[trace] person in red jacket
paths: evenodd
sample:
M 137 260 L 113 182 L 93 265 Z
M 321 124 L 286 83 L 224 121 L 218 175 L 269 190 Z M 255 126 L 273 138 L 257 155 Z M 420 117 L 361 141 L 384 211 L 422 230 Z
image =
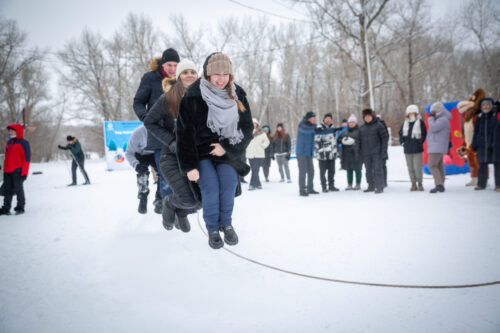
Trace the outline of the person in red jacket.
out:
M 4 173 L 4 182 L 2 186 L 4 193 L 4 201 L 3 205 L 0 209 L 0 215 L 10 215 L 11 204 L 13 195 L 17 195 L 17 205 L 14 209 L 16 215 L 23 214 L 25 210 L 25 198 L 23 184 L 27 177 L 29 169 L 29 165 L 31 160 L 31 154 L 29 142 L 23 138 L 24 132 L 23 126 L 19 124 L 12 124 L 7 127 L 10 138 L 7 143 L 5 150 Z

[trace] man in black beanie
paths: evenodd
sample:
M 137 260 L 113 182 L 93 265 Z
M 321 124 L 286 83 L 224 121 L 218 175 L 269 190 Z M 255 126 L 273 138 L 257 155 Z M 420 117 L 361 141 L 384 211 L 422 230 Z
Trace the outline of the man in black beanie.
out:
M 149 64 L 150 71 L 144 74 L 141 80 L 140 84 L 133 101 L 133 109 L 139 119 L 143 121 L 147 113 L 157 100 L 164 92 L 162 84 L 167 85 L 175 83 L 176 75 L 176 68 L 179 61 L 179 56 L 176 50 L 169 48 L 163 52 L 162 57 L 156 57 L 151 60 Z M 146 149 L 155 152 L 155 160 L 159 171 L 159 161 L 162 144 L 152 135 L 148 131 Z M 169 187 L 160 171 L 158 174 L 160 186 L 160 190 L 162 197 L 166 196 L 170 191 Z M 162 200 L 155 200 L 155 212 L 160 214 L 162 210 Z
M 382 193 L 385 186 L 384 181 L 383 161 L 387 159 L 388 149 L 388 143 L 389 137 L 387 129 L 385 127 L 374 114 L 373 110 L 369 109 L 362 110 L 362 115 L 365 123 L 359 128 L 360 138 L 360 150 L 366 170 L 366 176 L 368 184 L 368 188 L 363 192 L 369 192 Z

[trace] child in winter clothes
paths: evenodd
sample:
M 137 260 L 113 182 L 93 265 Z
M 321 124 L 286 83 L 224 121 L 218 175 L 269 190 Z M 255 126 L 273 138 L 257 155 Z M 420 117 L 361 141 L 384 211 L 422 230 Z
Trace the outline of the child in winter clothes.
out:
M 269 140 L 265 131 L 261 128 L 258 120 L 254 118 L 253 121 L 254 129 L 253 134 L 253 138 L 250 142 L 247 148 L 246 153 L 246 158 L 249 160 L 251 169 L 251 178 L 249 186 L 249 190 L 262 189 L 262 185 L 260 181 L 259 174 L 260 167 L 264 165 L 263 164 L 265 159 L 265 150 L 269 145 Z
M 496 143 L 494 139 L 498 140 L 498 134 L 495 132 L 498 131 L 498 123 L 496 106 L 492 98 L 485 98 L 480 101 L 480 113 L 477 118 L 474 128 L 474 134 L 471 147 L 477 154 L 477 158 L 479 163 L 478 180 L 478 185 L 474 190 L 483 190 L 486 188 L 488 176 L 488 164 L 494 163 L 496 189 L 500 188 L 500 162 L 496 156 L 494 161 L 494 154 L 499 152 L 498 143 Z
M 289 184 L 291 181 L 289 167 L 288 163 L 290 158 L 291 144 L 290 136 L 286 132 L 284 128 L 282 123 L 278 123 L 276 129 L 272 142 L 272 152 L 277 162 L 281 178 L 280 182 L 285 182 L 285 174 Z
M 408 170 L 412 184 L 410 191 L 424 191 L 423 184 L 422 159 L 424 148 L 423 146 L 427 133 L 425 122 L 421 119 L 417 105 L 409 105 L 406 110 L 406 118 L 399 132 L 400 145 L 403 146 Z
M 79 141 L 74 136 L 68 135 L 67 138 L 67 145 L 65 146 L 58 145 L 58 148 L 64 150 L 69 150 L 72 158 L 72 182 L 67 186 L 73 186 L 77 185 L 77 178 L 76 171 L 78 167 L 82 173 L 84 177 L 85 181 L 82 185 L 89 185 L 90 181 L 84 167 L 85 156 L 82 149 Z
M 357 123 L 357 119 L 355 115 L 351 115 L 348 119 L 348 128 L 340 134 L 338 139 L 339 145 L 342 144 L 342 157 L 341 162 L 342 168 L 347 171 L 347 177 L 348 185 L 346 190 L 360 190 L 360 186 L 362 177 L 362 165 L 363 163 L 360 150 L 360 141 L 359 128 Z M 355 174 L 356 182 L 355 188 L 353 187 L 353 174 Z
M 246 98 L 246 94 L 242 88 L 233 83 L 234 78 L 231 61 L 224 53 L 213 53 L 207 57 L 203 67 L 204 72 L 203 78 L 198 80 L 190 86 L 180 103 L 176 129 L 177 145 L 177 154 L 181 169 L 186 173 L 189 180 L 197 183 L 200 189 L 203 208 L 203 216 L 209 236 L 209 246 L 215 249 L 221 248 L 224 244 L 220 235 L 221 230 L 224 234 L 224 242 L 229 245 L 237 245 L 238 237 L 232 225 L 232 215 L 238 182 L 238 177 L 248 174 L 250 168 L 243 160 L 246 149 L 252 138 L 253 124 L 249 105 Z
M 23 138 L 24 134 L 24 129 L 22 125 L 18 124 L 12 124 L 7 127 L 10 138 L 7 143 L 5 149 L 5 159 L 3 168 L 4 176 L 4 181 L 2 187 L 4 197 L 4 201 L 3 205 L 0 209 L 0 215 L 10 215 L 10 211 L 13 197 L 15 194 L 17 197 L 17 204 L 14 210 L 16 215 L 23 214 L 25 211 L 25 197 L 23 183 L 27 179 L 31 158 L 30 143 Z

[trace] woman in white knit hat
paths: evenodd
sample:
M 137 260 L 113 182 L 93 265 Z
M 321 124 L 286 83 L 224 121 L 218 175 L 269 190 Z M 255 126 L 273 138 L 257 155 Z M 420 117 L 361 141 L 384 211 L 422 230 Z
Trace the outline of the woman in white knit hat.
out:
M 161 142 L 162 146 L 160 157 L 160 166 L 159 170 L 165 179 L 171 191 L 163 200 L 162 210 L 163 226 L 168 230 L 172 231 L 174 224 L 184 232 L 190 232 L 190 226 L 187 215 L 199 208 L 200 204 L 194 197 L 189 185 L 189 183 L 185 175 L 181 175 L 176 154 L 175 122 L 178 114 L 178 108 L 181 98 L 185 93 L 187 88 L 193 84 L 198 78 L 195 64 L 191 60 L 184 59 L 178 63 L 176 70 L 176 81 L 173 83 L 164 79 L 163 84 L 164 94 L 159 97 L 158 100 L 149 111 L 144 120 L 144 124 L 148 131 L 157 139 Z
M 359 129 L 356 116 L 351 114 L 347 121 L 348 125 L 348 129 L 341 133 L 338 139 L 338 144 L 342 146 L 342 154 L 341 165 L 347 172 L 348 185 L 346 190 L 361 190 L 360 186 L 362 178 L 362 165 L 363 163 L 360 151 L 360 144 Z M 354 173 L 356 180 L 356 184 L 353 188 Z
M 424 191 L 423 184 L 422 159 L 424 150 L 423 146 L 427 133 L 425 124 L 420 115 L 419 112 L 418 106 L 414 105 L 409 105 L 406 110 L 406 118 L 399 132 L 400 144 L 403 146 L 408 170 L 412 184 L 410 191 Z

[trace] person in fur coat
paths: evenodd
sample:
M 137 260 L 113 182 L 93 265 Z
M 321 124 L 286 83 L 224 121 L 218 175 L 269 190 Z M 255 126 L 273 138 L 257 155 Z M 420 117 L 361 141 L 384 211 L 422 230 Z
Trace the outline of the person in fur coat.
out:
M 175 82 L 176 68 L 179 61 L 179 56 L 176 50 L 169 48 L 164 51 L 161 57 L 156 57 L 151 60 L 149 64 L 150 71 L 144 74 L 141 79 L 140 84 L 133 101 L 133 109 L 139 119 L 143 121 L 150 109 L 164 92 L 164 85 L 168 90 Z M 171 191 L 160 170 L 160 157 L 162 145 L 148 130 L 147 144 L 145 149 L 154 151 L 155 161 L 157 165 L 158 175 L 158 180 L 160 184 L 160 192 L 163 200 Z M 155 202 L 156 211 L 161 210 L 162 202 Z
M 250 142 L 247 148 L 246 153 L 246 157 L 249 161 L 251 169 L 251 178 L 249 186 L 249 190 L 262 189 L 262 185 L 260 180 L 259 173 L 260 169 L 263 165 L 265 157 L 265 149 L 269 146 L 270 142 L 268 138 L 267 133 L 261 128 L 258 120 L 254 118 L 253 121 L 254 129 L 253 134 L 253 138 Z
M 479 108 L 479 102 L 487 96 L 485 92 L 482 88 L 478 88 L 471 96 L 468 100 L 459 102 L 458 107 L 459 112 L 462 116 L 463 120 L 464 136 L 464 141 L 457 151 L 459 156 L 463 157 L 467 156 L 467 160 L 470 170 L 470 174 L 471 180 L 465 186 L 477 186 L 478 179 L 479 163 L 477 159 L 477 154 L 471 148 L 472 141 L 474 134 L 474 126 L 478 115 L 480 111 Z
M 176 148 L 180 167 L 190 181 L 196 182 L 200 190 L 203 210 L 203 214 L 209 238 L 208 243 L 211 248 L 216 249 L 223 247 L 225 242 L 228 245 L 236 245 L 239 240 L 232 224 L 232 214 L 234 206 L 234 199 L 237 194 L 238 184 L 238 176 L 245 176 L 250 171 L 250 167 L 243 160 L 248 145 L 252 138 L 253 127 L 252 117 L 245 91 L 239 86 L 234 83 L 232 64 L 229 58 L 225 54 L 217 52 L 208 56 L 203 67 L 203 78 L 199 79 L 188 88 L 180 103 L 176 129 L 177 144 Z M 224 243 L 221 237 L 220 232 L 224 233 Z

